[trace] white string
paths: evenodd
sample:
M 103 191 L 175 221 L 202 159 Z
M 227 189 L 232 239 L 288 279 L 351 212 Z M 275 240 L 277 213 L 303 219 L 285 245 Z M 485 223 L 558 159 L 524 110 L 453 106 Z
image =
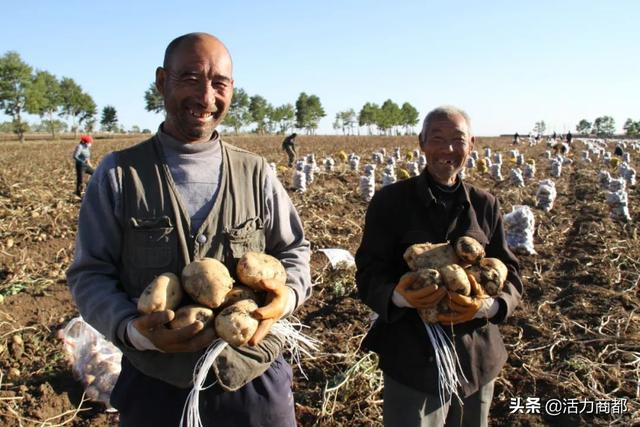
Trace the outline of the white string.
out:
M 445 396 L 455 396 L 461 403 L 462 401 L 459 395 L 458 388 L 461 384 L 458 370 L 462 378 L 468 382 L 462 369 L 454 344 L 446 334 L 440 324 L 431 324 L 423 322 L 425 326 L 428 336 L 434 350 L 436 366 L 438 373 L 438 393 L 442 409 L 445 403 Z
M 205 390 L 214 385 L 216 381 L 205 387 L 204 384 L 209 371 L 215 360 L 226 347 L 228 343 L 222 339 L 218 338 L 208 347 L 206 351 L 199 359 L 194 369 L 193 381 L 194 385 L 189 394 L 185 403 L 181 417 L 180 426 L 184 425 L 186 414 L 186 426 L 191 427 L 203 427 L 200 416 L 199 409 L 199 397 L 200 391 Z
M 194 369 L 193 380 L 193 387 L 190 392 L 185 403 L 181 417 L 180 426 L 186 425 L 186 427 L 203 427 L 200 416 L 199 409 L 199 396 L 200 392 L 216 384 L 215 381 L 207 386 L 204 386 L 208 373 L 216 359 L 229 343 L 219 338 L 208 347 L 206 351 L 199 359 Z M 306 378 L 307 378 L 301 367 L 301 360 L 302 356 L 313 357 L 311 353 L 318 350 L 319 341 L 302 333 L 300 329 L 309 327 L 297 321 L 292 322 L 286 319 L 282 319 L 272 324 L 271 333 L 278 335 L 284 340 L 284 349 L 290 352 L 292 359 Z
M 309 327 L 301 323 L 296 319 L 292 321 L 285 319 L 281 319 L 272 326 L 271 332 L 284 338 L 284 349 L 290 352 L 291 358 L 291 362 L 297 365 L 304 378 L 308 379 L 301 365 L 302 355 L 312 359 L 314 358 L 312 353 L 318 351 L 319 341 L 302 333 L 301 330 Z

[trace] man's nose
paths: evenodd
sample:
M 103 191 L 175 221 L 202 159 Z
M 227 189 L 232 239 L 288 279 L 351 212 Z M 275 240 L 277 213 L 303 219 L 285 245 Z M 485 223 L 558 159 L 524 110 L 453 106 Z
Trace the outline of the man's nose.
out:
M 213 110 L 214 112 L 216 108 L 215 105 L 216 98 L 215 97 L 215 90 L 211 82 L 205 79 L 200 85 L 198 95 L 198 99 L 202 106 L 208 110 Z

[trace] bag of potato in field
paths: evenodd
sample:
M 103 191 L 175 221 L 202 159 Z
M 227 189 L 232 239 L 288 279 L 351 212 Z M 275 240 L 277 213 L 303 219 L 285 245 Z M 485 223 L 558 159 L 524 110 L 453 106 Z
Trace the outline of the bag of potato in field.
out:
M 111 393 L 121 370 L 121 364 L 122 352 L 79 316 L 70 320 L 66 327 L 59 333 L 63 343 L 64 352 L 71 366 L 74 377 L 82 382 L 86 397 L 91 400 L 104 403 L 110 411 L 115 411 L 109 404 Z

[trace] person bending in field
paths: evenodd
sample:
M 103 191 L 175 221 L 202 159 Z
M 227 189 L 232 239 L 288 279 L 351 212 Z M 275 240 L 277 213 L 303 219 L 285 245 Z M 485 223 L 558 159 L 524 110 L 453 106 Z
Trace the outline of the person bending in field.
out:
M 311 293 L 309 242 L 305 239 L 300 219 L 287 194 L 264 158 L 224 143 L 216 129 L 228 112 L 233 92 L 232 61 L 226 46 L 212 35 L 193 32 L 175 39 L 166 48 L 163 66 L 156 69 L 156 87 L 163 97 L 166 117 L 154 137 L 135 146 L 110 154 L 102 161 L 88 187 L 80 212 L 75 258 L 67 273 L 70 289 L 82 317 L 123 351 L 122 370 L 111 395 L 111 403 L 119 412 L 121 426 L 177 426 L 193 382 L 195 364 L 216 337 L 214 329 L 198 321 L 176 330 L 166 327 L 176 314 L 170 310 L 138 314 L 135 301 L 155 276 L 167 272 L 179 275 L 187 263 L 207 257 L 219 259 L 232 272 L 238 259 L 248 251 L 265 252 L 279 259 L 287 271 L 286 285 L 277 280 L 260 281 L 269 303 L 251 313 L 261 322 L 247 347 L 226 346 L 215 362 L 205 384 L 213 384 L 200 392 L 200 413 L 204 426 L 276 426 L 295 427 L 291 368 L 282 356 L 282 341 L 269 333 L 272 324 L 302 304 Z
M 288 167 L 292 167 L 296 159 L 297 155 L 295 144 L 295 140 L 297 136 L 296 132 L 291 134 L 284 139 L 282 144 L 282 148 L 286 153 L 288 157 Z
M 94 139 L 88 135 L 82 135 L 79 143 L 76 147 L 73 154 L 73 159 L 75 163 L 76 177 L 76 190 L 75 194 L 79 197 L 81 197 L 83 186 L 83 180 L 84 174 L 92 175 L 95 172 L 90 160 L 91 154 L 91 146 Z
M 510 316 L 521 301 L 523 288 L 517 259 L 507 247 L 499 202 L 493 195 L 463 181 L 459 174 L 475 146 L 468 115 L 456 107 L 439 107 L 426 116 L 419 138 L 419 144 L 427 159 L 427 165 L 421 175 L 385 187 L 374 195 L 367 210 L 362 240 L 356 255 L 356 281 L 360 297 L 378 316 L 363 342 L 364 348 L 378 353 L 380 367 L 384 373 L 383 416 L 385 426 L 486 426 L 496 378 L 508 358 L 498 326 Z M 404 251 L 412 244 L 428 242 L 454 242 L 463 235 L 473 237 L 484 246 L 487 257 L 500 258 L 508 268 L 508 277 L 502 292 L 495 298 L 478 298 L 447 294 L 446 288 L 427 287 L 411 291 L 415 276 L 399 279 L 410 270 L 403 258 Z M 453 341 L 466 381 L 462 379 L 461 402 L 446 395 L 443 407 L 440 402 L 437 365 L 426 329 L 416 309 L 432 309 L 444 298 L 451 298 L 450 306 L 454 314 L 441 314 L 437 317 L 445 332 Z

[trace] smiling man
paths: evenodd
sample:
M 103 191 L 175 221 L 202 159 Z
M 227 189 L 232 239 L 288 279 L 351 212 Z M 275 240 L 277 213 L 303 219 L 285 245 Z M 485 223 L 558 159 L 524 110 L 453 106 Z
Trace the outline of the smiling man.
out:
M 520 302 L 523 289 L 516 259 L 506 244 L 499 203 L 496 198 L 485 191 L 464 182 L 459 175 L 474 146 L 469 117 L 464 111 L 454 107 L 439 107 L 426 116 L 419 138 L 419 144 L 427 159 L 427 166 L 420 176 L 389 185 L 376 193 L 368 208 L 361 244 L 356 254 L 356 280 L 361 299 L 379 315 L 363 343 L 364 348 L 377 352 L 384 375 L 384 426 L 422 427 L 427 426 L 487 426 L 495 379 L 508 358 L 497 324 L 503 322 Z M 426 330 L 416 310 L 433 308 L 447 295 L 444 288 L 427 288 L 412 290 L 414 279 L 411 275 L 399 280 L 409 269 L 403 258 L 404 251 L 414 243 L 455 241 L 462 236 L 472 236 L 484 246 L 487 257 L 499 258 L 507 265 L 509 272 L 503 291 L 497 298 L 456 298 L 453 315 L 439 315 L 444 331 L 453 342 L 466 380 L 462 379 L 461 402 L 446 395 L 444 407 L 440 404 L 437 364 Z
M 176 315 L 171 309 L 144 315 L 137 312 L 136 301 L 146 286 L 159 274 L 170 272 L 179 276 L 183 268 L 192 261 L 208 257 L 219 259 L 233 273 L 238 259 L 248 251 L 269 253 L 280 260 L 287 272 L 287 284 L 266 280 L 261 283 L 268 303 L 254 312 L 260 323 L 248 346 L 237 348 L 227 346 L 215 362 L 205 384 L 217 383 L 200 392 L 200 412 L 204 426 L 296 426 L 291 387 L 292 372 L 281 353 L 282 341 L 269 333 L 271 325 L 301 305 L 310 296 L 309 243 L 304 237 L 301 221 L 286 192 L 263 158 L 222 142 L 216 129 L 228 111 L 233 93 L 232 60 L 226 47 L 215 37 L 202 33 L 192 33 L 174 39 L 166 49 L 163 66 L 156 69 L 156 85 L 164 100 L 166 118 L 154 137 L 130 148 L 106 156 L 97 169 L 87 191 L 80 213 L 75 258 L 67 274 L 70 289 L 82 317 L 123 351 L 122 370 L 111 396 L 111 404 L 120 411 L 120 423 L 124 426 L 177 426 L 191 387 L 194 369 L 198 360 L 216 337 L 213 327 L 205 327 L 200 320 L 176 330 L 167 325 Z

